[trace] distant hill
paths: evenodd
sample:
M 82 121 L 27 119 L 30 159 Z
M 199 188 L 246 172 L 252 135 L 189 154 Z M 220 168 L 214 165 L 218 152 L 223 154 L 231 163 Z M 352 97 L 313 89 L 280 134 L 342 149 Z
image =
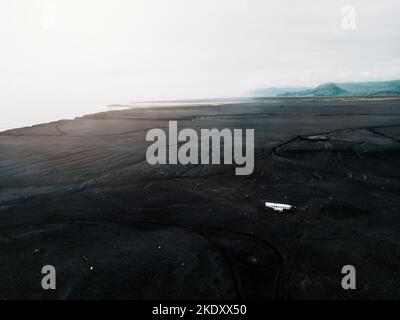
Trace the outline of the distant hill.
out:
M 313 88 L 307 87 L 285 87 L 281 88 L 277 87 L 269 87 L 271 88 L 259 89 L 255 90 L 250 93 L 251 96 L 258 97 L 275 97 L 279 95 L 284 94 L 288 92 L 311 89 Z
M 314 89 L 305 90 L 299 91 L 289 92 L 278 95 L 280 96 L 340 96 L 344 95 L 348 92 L 335 84 L 333 83 L 327 83 L 329 84 L 324 84 L 320 85 Z
M 261 97 L 274 97 L 279 96 L 283 97 L 310 96 L 379 96 L 400 95 L 400 80 L 395 80 L 393 81 L 360 82 L 348 83 L 330 83 L 322 84 L 313 89 L 309 88 L 269 88 L 256 90 L 251 93 L 252 96 Z
M 395 80 L 393 81 L 367 82 L 351 83 L 343 83 L 339 84 L 340 87 L 349 92 L 350 95 L 364 95 L 368 96 L 381 95 L 400 95 L 400 80 Z

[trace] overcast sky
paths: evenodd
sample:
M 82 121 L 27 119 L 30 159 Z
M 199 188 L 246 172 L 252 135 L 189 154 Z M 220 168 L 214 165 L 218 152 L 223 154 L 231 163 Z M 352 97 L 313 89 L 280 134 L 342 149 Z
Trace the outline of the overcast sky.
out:
M 29 115 L 32 122 L 82 114 L 109 103 L 126 103 L 137 100 L 221 97 L 240 96 L 253 89 L 271 86 L 308 86 L 330 81 L 351 81 L 380 80 L 400 78 L 400 0 L 394 0 L 138 0 L 0 0 L 0 102 L 7 115 L 2 114 L 0 128 L 15 126 L 22 110 Z M 356 8 L 356 30 L 342 29 L 342 7 L 349 4 Z M 21 120 L 19 126 L 27 121 Z

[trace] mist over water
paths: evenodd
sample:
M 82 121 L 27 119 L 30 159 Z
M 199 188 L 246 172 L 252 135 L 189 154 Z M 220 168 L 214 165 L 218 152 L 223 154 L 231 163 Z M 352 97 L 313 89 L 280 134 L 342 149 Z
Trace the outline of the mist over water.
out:
M 154 100 L 146 97 L 139 99 L 135 87 L 140 88 L 140 84 L 134 84 L 131 78 L 112 75 L 90 76 L 84 73 L 76 74 L 71 77 L 64 76 L 44 78 L 39 81 L 14 88 L 14 94 L 5 95 L 0 94 L 0 103 L 4 116 L 0 118 L 0 132 L 11 129 L 55 121 L 63 119 L 71 119 L 88 114 L 125 108 L 165 107 L 187 105 L 218 105 L 222 103 L 226 104 L 237 102 L 237 98 L 214 99 L 206 96 L 206 100 L 195 96 L 192 102 L 193 97 L 185 98 L 182 92 L 182 96 L 154 95 Z
M 129 85 L 129 81 L 109 76 L 88 78 L 85 74 L 74 74 L 73 78 L 64 78 L 61 76 L 55 79 L 50 78 L 46 79 L 42 79 L 38 82 L 16 87 L 15 94 L 3 95 L 0 94 L 0 102 L 2 109 L 3 115 L 0 119 L 0 131 L 63 119 L 70 119 L 87 114 L 110 110 L 108 104 L 128 104 L 131 100 L 131 94 L 132 90 Z

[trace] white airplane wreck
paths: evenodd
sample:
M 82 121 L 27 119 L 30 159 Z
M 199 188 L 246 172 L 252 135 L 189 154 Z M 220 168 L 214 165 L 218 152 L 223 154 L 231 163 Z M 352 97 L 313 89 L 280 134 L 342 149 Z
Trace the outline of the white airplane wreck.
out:
M 290 210 L 294 207 L 292 206 L 287 204 L 283 204 L 268 202 L 265 203 L 266 208 L 268 208 L 272 209 L 276 211 L 283 212 L 285 210 Z

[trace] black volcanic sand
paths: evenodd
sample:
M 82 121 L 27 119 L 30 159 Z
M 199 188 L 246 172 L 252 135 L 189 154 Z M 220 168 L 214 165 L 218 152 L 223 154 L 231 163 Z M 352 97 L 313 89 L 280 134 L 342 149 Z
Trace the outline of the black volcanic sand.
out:
M 253 102 L 220 106 L 138 109 L 107 112 L 0 133 L 0 299 L 150 299 L 154 298 L 185 299 L 287 298 L 292 299 L 375 299 L 400 298 L 400 99 L 288 99 L 260 99 Z M 145 159 L 147 131 L 152 128 L 167 128 L 169 120 L 178 120 L 178 128 L 255 128 L 255 170 L 251 176 L 234 176 L 234 166 L 212 165 L 176 165 L 150 166 Z M 47 263 L 57 268 L 57 290 L 44 291 L 41 287 L 41 267 Z M 341 290 L 341 267 L 348 264 L 355 265 L 357 272 L 357 290 Z M 266 211 L 264 201 L 287 203 L 297 206 L 293 212 L 281 213 Z

